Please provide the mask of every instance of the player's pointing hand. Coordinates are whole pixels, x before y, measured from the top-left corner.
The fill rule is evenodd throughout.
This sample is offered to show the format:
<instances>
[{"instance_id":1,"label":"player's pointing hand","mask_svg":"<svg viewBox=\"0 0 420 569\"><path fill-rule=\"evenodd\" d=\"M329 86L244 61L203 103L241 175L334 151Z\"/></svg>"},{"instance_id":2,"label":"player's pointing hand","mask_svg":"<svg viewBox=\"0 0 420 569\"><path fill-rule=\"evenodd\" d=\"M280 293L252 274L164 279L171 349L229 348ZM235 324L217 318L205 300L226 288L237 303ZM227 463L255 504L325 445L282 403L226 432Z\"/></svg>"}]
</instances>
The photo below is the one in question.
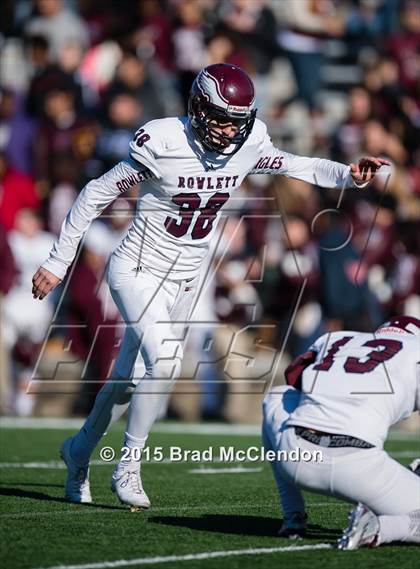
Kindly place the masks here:
<instances>
[{"instance_id":1,"label":"player's pointing hand","mask_svg":"<svg viewBox=\"0 0 420 569\"><path fill-rule=\"evenodd\" d=\"M390 162L387 160L371 156L361 157L358 164L350 163L350 173L353 179L356 184L360 184L371 181L375 175L378 169L383 165L390 165Z\"/></svg>"},{"instance_id":2,"label":"player's pointing hand","mask_svg":"<svg viewBox=\"0 0 420 569\"><path fill-rule=\"evenodd\" d=\"M61 279L49 271L42 267L40 267L36 272L33 277L32 282L33 285L32 290L33 297L41 300L50 292L55 288L56 288L61 281Z\"/></svg>"}]
</instances>

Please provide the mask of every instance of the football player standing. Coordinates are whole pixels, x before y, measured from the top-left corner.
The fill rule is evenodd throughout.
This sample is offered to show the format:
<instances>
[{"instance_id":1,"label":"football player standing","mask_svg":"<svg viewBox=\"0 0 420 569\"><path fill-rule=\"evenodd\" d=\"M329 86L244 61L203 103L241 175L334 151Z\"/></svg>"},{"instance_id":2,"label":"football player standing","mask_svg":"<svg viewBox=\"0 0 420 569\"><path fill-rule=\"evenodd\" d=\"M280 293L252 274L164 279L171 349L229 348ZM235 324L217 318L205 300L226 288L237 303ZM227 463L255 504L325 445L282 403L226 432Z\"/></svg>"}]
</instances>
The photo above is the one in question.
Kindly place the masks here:
<instances>
[{"instance_id":1,"label":"football player standing","mask_svg":"<svg viewBox=\"0 0 420 569\"><path fill-rule=\"evenodd\" d=\"M390 426L410 416L413 411L420 410L420 320L406 315L391 319L372 334L350 331L334 332L320 337L307 352L295 359L285 371L286 380L289 385L276 387L266 396L263 406L263 432L264 446L271 450L295 451L299 449L311 452L317 449L322 451L323 461L276 461L272 465L284 516L280 536L302 536L306 529L305 507L301 489L329 495L358 504L350 516L350 524L338 542L338 549L349 550L365 545L372 547L395 541L420 543L420 477L418 473L418 460L413 462L411 470L391 458L383 448Z\"/></svg>"},{"instance_id":2,"label":"football player standing","mask_svg":"<svg viewBox=\"0 0 420 569\"><path fill-rule=\"evenodd\" d=\"M127 326L122 345L111 377L99 392L93 409L80 431L62 444L61 454L68 468L65 496L73 502L90 502L89 459L100 439L113 423L129 408L124 444L129 449L143 449L162 402L180 373L184 348L173 323L187 321L197 287L200 266L207 252L223 207L248 174L268 174L283 175L330 188L363 187L387 161L369 156L349 166L323 159L296 156L273 147L264 122L256 118L254 86L248 75L237 66L217 63L202 70L193 83L189 100L188 116L153 120L136 130L127 158L99 178L89 182L81 192L62 225L60 235L49 256L33 277L33 296L42 299L61 282L73 260L79 243L92 220L125 191L141 182L135 216L125 238L111 256L107 278L111 293ZM119 462L112 477L112 488L122 502L132 506L147 508L151 505L141 483L140 461L133 459ZM137 357L144 359L146 373L137 385L132 380Z\"/></svg>"}]
</instances>

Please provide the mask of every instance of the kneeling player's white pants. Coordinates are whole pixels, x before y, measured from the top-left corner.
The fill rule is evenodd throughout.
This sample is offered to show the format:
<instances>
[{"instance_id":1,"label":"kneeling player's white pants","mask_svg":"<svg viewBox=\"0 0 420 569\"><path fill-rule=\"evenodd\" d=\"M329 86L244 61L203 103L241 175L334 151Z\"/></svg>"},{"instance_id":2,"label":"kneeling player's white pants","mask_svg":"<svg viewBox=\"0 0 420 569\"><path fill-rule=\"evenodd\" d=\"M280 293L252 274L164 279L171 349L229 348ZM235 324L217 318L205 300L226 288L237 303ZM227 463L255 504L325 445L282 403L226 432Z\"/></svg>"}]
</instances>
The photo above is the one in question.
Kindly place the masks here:
<instances>
[{"instance_id":1,"label":"kneeling player's white pants","mask_svg":"<svg viewBox=\"0 0 420 569\"><path fill-rule=\"evenodd\" d=\"M286 478L305 489L330 495L353 502L361 502L366 505L377 514L386 514L391 515L407 513L420 507L420 478L411 471L393 459L383 450L377 448L367 449L361 449L348 447L342 448L328 448L315 445L296 435L293 428L287 428L282 435L279 449L289 452L294 449L303 449L311 452L322 449L323 461L299 462L286 461L281 463L281 472Z\"/></svg>"},{"instance_id":2,"label":"kneeling player's white pants","mask_svg":"<svg viewBox=\"0 0 420 569\"><path fill-rule=\"evenodd\" d=\"M187 281L175 281L158 277L144 270L137 269L134 261L112 255L108 272L108 282L112 296L126 324L126 330L112 376L103 387L97 396L94 407L76 439L73 447L76 461L85 462L102 436L113 422L117 420L129 406L126 441L137 443L129 446L142 446L167 396L180 374L186 325L198 287L198 277ZM140 378L137 372L140 367L144 373Z\"/></svg>"},{"instance_id":3,"label":"kneeling player's white pants","mask_svg":"<svg viewBox=\"0 0 420 569\"><path fill-rule=\"evenodd\" d=\"M285 422L298 403L300 393L289 387L283 386L271 392L264 401L264 425L263 429L266 438L270 440L274 449L283 451L288 454L298 449L311 452L322 450L323 462L283 461L276 463L274 471L278 488L284 494L281 498L288 508L303 511L296 506L300 505L296 497L296 489L289 494L289 504L287 498L287 483L291 489L300 488L323 494L329 495L352 502L362 502L381 518L403 514L411 514L420 508L420 477L390 457L384 450L376 448L368 449L361 449L349 447L341 448L328 448L313 444L296 435L293 427L285 428ZM419 533L420 523L418 527L411 527L409 539ZM416 516L410 515L414 520Z\"/></svg>"},{"instance_id":4,"label":"kneeling player's white pants","mask_svg":"<svg viewBox=\"0 0 420 569\"><path fill-rule=\"evenodd\" d=\"M284 431L286 421L299 404L300 396L300 392L292 387L286 386L276 386L265 398L263 404L263 420L262 433L263 445L266 450L272 450L277 451L280 447L280 441ZM303 513L305 509L304 499L300 488L282 474L281 470L281 466L279 461L270 462L273 472L279 494L281 508L286 519L295 512L299 512Z\"/></svg>"}]
</instances>

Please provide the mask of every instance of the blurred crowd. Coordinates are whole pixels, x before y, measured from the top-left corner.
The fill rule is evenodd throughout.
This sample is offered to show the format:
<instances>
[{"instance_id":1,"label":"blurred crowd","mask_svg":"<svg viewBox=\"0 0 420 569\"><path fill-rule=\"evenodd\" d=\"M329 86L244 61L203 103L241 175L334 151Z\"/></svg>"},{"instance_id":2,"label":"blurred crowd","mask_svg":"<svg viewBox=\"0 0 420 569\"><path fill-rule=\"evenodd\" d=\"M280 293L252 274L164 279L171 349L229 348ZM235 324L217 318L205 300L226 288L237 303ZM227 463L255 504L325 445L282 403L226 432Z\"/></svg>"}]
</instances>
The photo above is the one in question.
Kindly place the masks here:
<instances>
[{"instance_id":1,"label":"blurred crowd","mask_svg":"<svg viewBox=\"0 0 420 569\"><path fill-rule=\"evenodd\" d=\"M52 370L72 373L87 380L67 411L77 413L88 411L94 392L110 373L123 326L102 280L108 257L127 229L135 209L136 187L125 194L91 226L68 279L42 303L31 298L31 276L48 254L69 208L85 184L125 158L134 130L150 119L185 114L190 85L200 68L211 63L226 62L242 66L256 82L258 115L265 120L276 146L290 152L333 159L349 164L365 154L388 158L393 164L367 190L339 193L280 177L250 176L236 196L230 215L220 225L220 239L203 274L204 293L193 319L213 323L192 332L185 363L204 362L195 373L202 381L201 417L211 419L225 418L226 380L235 376L268 379L274 353L282 353L286 359L299 353L324 331L342 329L372 330L393 313L420 314L420 4L412 0L2 0L0 10L0 298L2 329L0 344L1 412L31 414L37 399L26 393L35 369L37 377L53 377ZM230 362L230 369L222 367L227 344L235 355L254 361L253 367Z\"/></svg>"}]
</instances>

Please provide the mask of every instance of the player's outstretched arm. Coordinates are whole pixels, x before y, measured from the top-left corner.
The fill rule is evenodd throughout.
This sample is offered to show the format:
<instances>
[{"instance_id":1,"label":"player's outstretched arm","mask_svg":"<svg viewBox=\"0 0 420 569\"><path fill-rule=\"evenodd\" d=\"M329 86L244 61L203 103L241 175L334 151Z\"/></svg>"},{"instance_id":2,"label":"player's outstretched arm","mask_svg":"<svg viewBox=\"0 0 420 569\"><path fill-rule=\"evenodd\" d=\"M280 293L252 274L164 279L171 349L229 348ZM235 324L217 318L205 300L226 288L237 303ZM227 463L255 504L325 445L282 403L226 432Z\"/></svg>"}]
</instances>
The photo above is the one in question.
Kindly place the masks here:
<instances>
[{"instance_id":1,"label":"player's outstretched arm","mask_svg":"<svg viewBox=\"0 0 420 569\"><path fill-rule=\"evenodd\" d=\"M364 157L356 164L347 165L327 159L300 156L281 151L273 147L273 152L270 157L271 164L275 164L276 168L269 167L260 169L255 168L252 173L262 173L280 175L304 181L325 188L345 189L346 188L362 188L369 184L381 166L390 164L390 162L381 158L371 157Z\"/></svg>"},{"instance_id":2,"label":"player's outstretched arm","mask_svg":"<svg viewBox=\"0 0 420 569\"><path fill-rule=\"evenodd\" d=\"M253 174L260 174L282 175L307 182L322 187L339 189L365 187L373 178L379 169L385 165L390 165L389 161L381 158L370 156L362 157L357 164L347 165L327 159L301 156L282 151L274 146L264 124L260 121L258 125L262 142L258 150L258 158L254 166L248 173Z\"/></svg>"},{"instance_id":3,"label":"player's outstretched arm","mask_svg":"<svg viewBox=\"0 0 420 569\"><path fill-rule=\"evenodd\" d=\"M146 174L127 161L122 161L98 179L92 180L84 187L63 222L58 240L54 244L49 257L36 272L33 278L33 297L42 300L49 292L55 288L64 277L75 256L80 240L93 220L98 217L103 210L122 193L143 180Z\"/></svg>"}]
</instances>

